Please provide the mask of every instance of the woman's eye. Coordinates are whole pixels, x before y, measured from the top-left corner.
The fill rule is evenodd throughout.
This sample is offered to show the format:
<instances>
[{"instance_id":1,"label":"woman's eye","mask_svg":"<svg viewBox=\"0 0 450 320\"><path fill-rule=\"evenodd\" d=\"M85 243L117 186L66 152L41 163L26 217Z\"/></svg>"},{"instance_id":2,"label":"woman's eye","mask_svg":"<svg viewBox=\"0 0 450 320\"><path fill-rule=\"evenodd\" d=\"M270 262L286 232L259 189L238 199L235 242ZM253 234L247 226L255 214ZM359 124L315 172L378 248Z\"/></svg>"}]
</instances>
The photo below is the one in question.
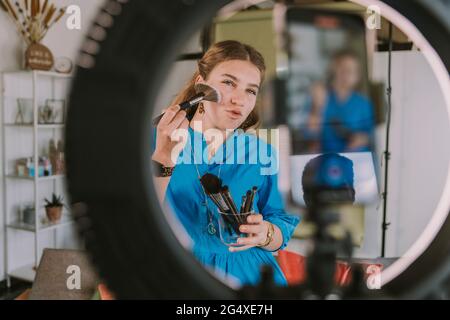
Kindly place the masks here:
<instances>
[{"instance_id":1,"label":"woman's eye","mask_svg":"<svg viewBox=\"0 0 450 320\"><path fill-rule=\"evenodd\" d=\"M229 86L232 85L230 86L234 86L234 83L232 81L228 80L225 80L221 82Z\"/></svg>"},{"instance_id":2,"label":"woman's eye","mask_svg":"<svg viewBox=\"0 0 450 320\"><path fill-rule=\"evenodd\" d=\"M257 94L258 93L254 90L248 89L247 92L251 94L256 96Z\"/></svg>"}]
</instances>

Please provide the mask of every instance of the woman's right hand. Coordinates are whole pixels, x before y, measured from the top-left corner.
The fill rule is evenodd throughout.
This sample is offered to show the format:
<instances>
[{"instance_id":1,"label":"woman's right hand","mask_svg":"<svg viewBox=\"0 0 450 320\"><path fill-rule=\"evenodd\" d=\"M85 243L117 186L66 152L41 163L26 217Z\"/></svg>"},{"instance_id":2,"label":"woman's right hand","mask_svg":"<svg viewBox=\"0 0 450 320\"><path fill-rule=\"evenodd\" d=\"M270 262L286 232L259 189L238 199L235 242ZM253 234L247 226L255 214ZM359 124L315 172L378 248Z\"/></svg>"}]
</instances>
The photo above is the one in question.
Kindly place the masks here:
<instances>
[{"instance_id":1,"label":"woman's right hand","mask_svg":"<svg viewBox=\"0 0 450 320\"><path fill-rule=\"evenodd\" d=\"M164 115L159 122L157 126L157 133L155 150L151 158L167 167L171 167L175 166L175 162L181 150L180 148L174 148L180 142L180 139L176 139L180 136L172 134L178 129L188 130L189 122L186 117L186 112L183 110L180 111L180 105L173 105L166 109ZM173 154L174 151L178 154Z\"/></svg>"},{"instance_id":2,"label":"woman's right hand","mask_svg":"<svg viewBox=\"0 0 450 320\"><path fill-rule=\"evenodd\" d=\"M327 95L326 87L320 82L315 82L317 83L313 83L310 89L310 92L312 100L311 112L308 121L308 129L312 131L316 132L320 130L323 122L323 109L326 103Z\"/></svg>"},{"instance_id":3,"label":"woman's right hand","mask_svg":"<svg viewBox=\"0 0 450 320\"><path fill-rule=\"evenodd\" d=\"M315 115L320 116L322 113L323 107L325 106L327 98L327 90L325 86L322 82L315 82L317 83L313 83L310 89L311 96L312 100L312 111Z\"/></svg>"}]
</instances>

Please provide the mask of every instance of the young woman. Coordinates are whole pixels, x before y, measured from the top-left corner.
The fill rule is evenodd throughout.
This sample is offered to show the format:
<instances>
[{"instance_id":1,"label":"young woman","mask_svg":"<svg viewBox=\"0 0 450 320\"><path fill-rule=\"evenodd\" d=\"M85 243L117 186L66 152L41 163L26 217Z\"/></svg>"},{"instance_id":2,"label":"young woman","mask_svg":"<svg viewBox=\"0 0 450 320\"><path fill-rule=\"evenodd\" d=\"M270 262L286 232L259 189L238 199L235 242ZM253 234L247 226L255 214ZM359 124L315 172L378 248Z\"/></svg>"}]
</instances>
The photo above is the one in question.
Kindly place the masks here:
<instances>
[{"instance_id":1,"label":"young woman","mask_svg":"<svg viewBox=\"0 0 450 320\"><path fill-rule=\"evenodd\" d=\"M311 97L312 99L311 110L308 126L309 131L308 134L316 143L310 152L349 152L370 151L374 132L373 106L370 101L363 95L356 90L361 80L361 68L359 60L356 54L350 51L340 51L333 56L330 67L329 89L320 83L314 84L311 89Z\"/></svg>"},{"instance_id":2,"label":"young woman","mask_svg":"<svg viewBox=\"0 0 450 320\"><path fill-rule=\"evenodd\" d=\"M193 254L203 264L240 281L241 284L256 284L259 280L261 266L270 265L274 270L274 280L281 285L286 285L286 280L272 253L286 246L296 226L299 222L299 218L285 212L277 183L277 171L272 169L274 163L250 162L252 155L259 154L267 149L266 154L276 163L275 153L270 146L253 134L243 132L258 125L258 118L255 106L258 93L264 77L265 69L264 59L254 48L236 41L223 41L212 46L198 63L198 69L185 88L166 111L157 127L155 148L152 158L154 165L161 167L162 176L155 178L161 201L166 201L183 225L194 242ZM254 214L248 216L247 224L240 226L240 230L249 236L239 239L241 247L228 247L221 242L218 232L218 211L214 204L207 196L198 179L208 172L219 177L229 188L235 203L239 206L243 195L254 186L258 188L253 203ZM187 111L180 111L178 104L195 95L194 85L198 83L205 83L217 89L221 95L221 102L201 102L198 107ZM180 142L173 139L175 131L187 130L186 140L182 149L177 147ZM238 152L245 153L246 162L237 161L236 156ZM217 139L217 133L213 139L205 133L213 131L220 134L221 139ZM245 137L244 144L239 144L238 140Z\"/></svg>"}]
</instances>

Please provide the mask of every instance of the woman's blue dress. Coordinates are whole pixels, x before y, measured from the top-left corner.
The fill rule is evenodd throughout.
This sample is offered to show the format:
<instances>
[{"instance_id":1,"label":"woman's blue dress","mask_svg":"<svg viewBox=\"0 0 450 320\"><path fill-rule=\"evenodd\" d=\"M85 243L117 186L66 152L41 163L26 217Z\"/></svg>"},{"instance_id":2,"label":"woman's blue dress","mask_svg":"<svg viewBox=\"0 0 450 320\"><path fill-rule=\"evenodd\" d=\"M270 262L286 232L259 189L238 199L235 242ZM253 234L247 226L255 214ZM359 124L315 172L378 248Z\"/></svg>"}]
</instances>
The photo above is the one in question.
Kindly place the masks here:
<instances>
[{"instance_id":1,"label":"woman's blue dress","mask_svg":"<svg viewBox=\"0 0 450 320\"><path fill-rule=\"evenodd\" d=\"M167 189L165 201L171 207L193 241L193 254L202 264L217 272L236 281L242 285L259 283L261 266L268 265L273 266L274 274L274 281L280 285L287 285L286 279L271 252L257 247L238 252L230 252L227 246L222 243L219 235L218 216L217 207L208 197L207 204L213 214L213 222L217 232L211 235L208 231L209 219L206 206L201 204L205 202L205 195L199 181L195 163L201 176L208 172L219 176L219 169L223 184L228 186L235 203L239 207L243 195L254 186L258 188L253 204L253 210L263 215L264 219L279 227L283 235L283 242L281 249L285 247L301 218L285 212L277 181L278 162L274 149L268 144L254 135L236 131L226 140L212 158L208 161L206 149L207 145L202 133L189 128L189 133L186 145L181 152L176 166Z\"/></svg>"}]
</instances>

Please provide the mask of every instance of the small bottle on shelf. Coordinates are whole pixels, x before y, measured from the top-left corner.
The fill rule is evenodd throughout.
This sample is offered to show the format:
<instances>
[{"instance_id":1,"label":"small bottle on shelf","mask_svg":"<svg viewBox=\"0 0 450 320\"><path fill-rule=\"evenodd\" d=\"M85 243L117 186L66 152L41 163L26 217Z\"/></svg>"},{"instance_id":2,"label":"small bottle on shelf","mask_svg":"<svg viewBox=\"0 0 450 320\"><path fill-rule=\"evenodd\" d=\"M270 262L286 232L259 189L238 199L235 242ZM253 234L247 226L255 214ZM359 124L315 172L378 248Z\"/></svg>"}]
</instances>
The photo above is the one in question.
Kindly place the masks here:
<instances>
[{"instance_id":1,"label":"small bottle on shelf","mask_svg":"<svg viewBox=\"0 0 450 320\"><path fill-rule=\"evenodd\" d=\"M42 159L43 165L43 175L46 176L51 176L52 174L52 166L49 159L47 157L43 157Z\"/></svg>"},{"instance_id":2,"label":"small bottle on shelf","mask_svg":"<svg viewBox=\"0 0 450 320\"><path fill-rule=\"evenodd\" d=\"M34 177L35 175L35 169L34 164L33 157L29 157L31 158L28 158L27 163L28 174L30 177Z\"/></svg>"}]
</instances>

